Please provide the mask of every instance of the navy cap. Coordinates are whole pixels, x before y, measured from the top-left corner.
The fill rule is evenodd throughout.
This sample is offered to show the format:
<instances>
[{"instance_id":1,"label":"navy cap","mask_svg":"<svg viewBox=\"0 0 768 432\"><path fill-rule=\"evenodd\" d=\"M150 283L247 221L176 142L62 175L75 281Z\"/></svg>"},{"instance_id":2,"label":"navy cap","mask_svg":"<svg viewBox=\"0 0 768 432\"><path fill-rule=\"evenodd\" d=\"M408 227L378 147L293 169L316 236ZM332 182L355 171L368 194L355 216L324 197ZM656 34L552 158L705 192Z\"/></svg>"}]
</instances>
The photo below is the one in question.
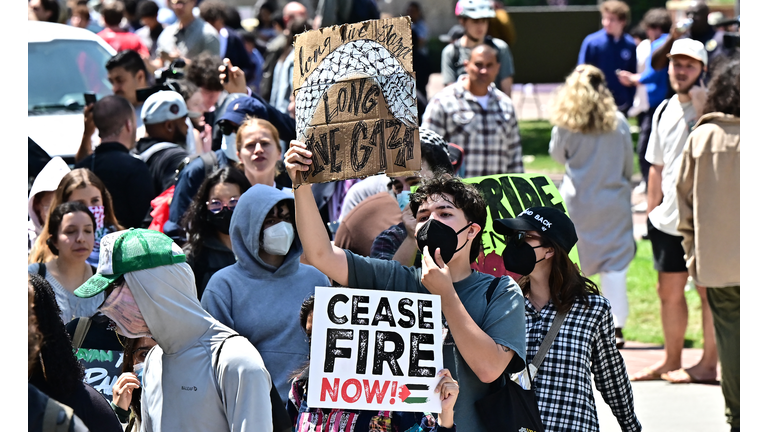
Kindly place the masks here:
<instances>
[{"instance_id":1,"label":"navy cap","mask_svg":"<svg viewBox=\"0 0 768 432\"><path fill-rule=\"evenodd\" d=\"M238 125L242 124L247 115L267 120L268 116L266 108L259 99L247 96L242 96L231 101L227 107L225 113L216 121L218 123L224 120L228 120Z\"/></svg>"}]
</instances>

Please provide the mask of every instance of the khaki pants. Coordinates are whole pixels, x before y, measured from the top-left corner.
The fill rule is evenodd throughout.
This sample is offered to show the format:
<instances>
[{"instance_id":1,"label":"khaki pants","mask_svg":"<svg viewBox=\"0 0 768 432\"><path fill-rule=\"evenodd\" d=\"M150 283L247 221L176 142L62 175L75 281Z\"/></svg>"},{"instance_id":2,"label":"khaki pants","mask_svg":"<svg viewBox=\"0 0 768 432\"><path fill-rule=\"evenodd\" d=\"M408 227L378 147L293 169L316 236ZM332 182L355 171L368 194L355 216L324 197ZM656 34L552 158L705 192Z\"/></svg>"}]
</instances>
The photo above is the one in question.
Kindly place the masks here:
<instances>
[{"instance_id":1,"label":"khaki pants","mask_svg":"<svg viewBox=\"0 0 768 432\"><path fill-rule=\"evenodd\" d=\"M728 423L734 428L740 427L740 314L740 286L719 288L707 288L707 295L713 316L718 354L721 365L721 387L725 401L726 409L725 411Z\"/></svg>"}]
</instances>

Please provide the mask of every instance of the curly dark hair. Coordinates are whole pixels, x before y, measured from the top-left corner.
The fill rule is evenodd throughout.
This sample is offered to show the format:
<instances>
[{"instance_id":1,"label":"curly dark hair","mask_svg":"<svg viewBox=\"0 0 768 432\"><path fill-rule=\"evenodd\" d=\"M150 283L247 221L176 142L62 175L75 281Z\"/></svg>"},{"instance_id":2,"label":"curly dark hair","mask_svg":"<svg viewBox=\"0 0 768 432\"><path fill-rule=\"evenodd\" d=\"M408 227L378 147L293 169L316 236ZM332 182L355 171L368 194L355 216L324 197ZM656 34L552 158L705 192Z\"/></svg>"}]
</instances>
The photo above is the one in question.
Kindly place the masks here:
<instances>
[{"instance_id":1,"label":"curly dark hair","mask_svg":"<svg viewBox=\"0 0 768 432\"><path fill-rule=\"evenodd\" d=\"M708 97L703 110L704 113L720 112L726 114L730 114L740 118L740 58L737 53L735 56L719 63L714 70L713 76L708 86Z\"/></svg>"},{"instance_id":2,"label":"curly dark hair","mask_svg":"<svg viewBox=\"0 0 768 432\"><path fill-rule=\"evenodd\" d=\"M185 248L193 255L199 254L202 249L204 239L209 238L216 235L216 230L208 220L207 216L209 212L206 205L211 189L216 185L224 183L229 183L239 186L241 195L251 186L243 171L233 167L224 167L212 173L204 180L192 202L182 218L182 226L188 227L189 241Z\"/></svg>"},{"instance_id":3,"label":"curly dark hair","mask_svg":"<svg viewBox=\"0 0 768 432\"><path fill-rule=\"evenodd\" d=\"M551 300L558 312L567 312L576 301L582 301L589 306L588 294L600 294L598 286L582 274L578 267L569 257L565 249L556 243L548 240L543 234L539 233L542 237L541 245L545 247L551 247L554 251L549 279L550 295ZM520 277L517 283L526 297L530 292L530 275Z\"/></svg>"},{"instance_id":4,"label":"curly dark hair","mask_svg":"<svg viewBox=\"0 0 768 432\"><path fill-rule=\"evenodd\" d=\"M429 197L447 194L453 197L452 201L458 209L462 210L467 220L476 223L484 230L487 216L486 204L481 194L474 185L465 183L460 178L447 175L442 175L423 180L416 192L411 195L410 208L415 218L420 207ZM470 264L476 260L482 247L482 235L477 235L473 241L470 250Z\"/></svg>"},{"instance_id":5,"label":"curly dark hair","mask_svg":"<svg viewBox=\"0 0 768 432\"><path fill-rule=\"evenodd\" d=\"M223 86L219 79L219 72L218 67L223 64L220 58L209 53L204 52L191 59L185 69L185 78L198 86L210 91L223 91Z\"/></svg>"},{"instance_id":6,"label":"curly dark hair","mask_svg":"<svg viewBox=\"0 0 768 432\"><path fill-rule=\"evenodd\" d=\"M306 333L306 327L309 315L313 311L315 298L313 294L304 300L301 306L299 314L299 319L302 330Z\"/></svg>"},{"instance_id":7,"label":"curly dark hair","mask_svg":"<svg viewBox=\"0 0 768 432\"><path fill-rule=\"evenodd\" d=\"M227 4L220 0L205 0L199 7L200 18L211 24L220 19L225 22L227 18Z\"/></svg>"},{"instance_id":8,"label":"curly dark hair","mask_svg":"<svg viewBox=\"0 0 768 432\"><path fill-rule=\"evenodd\" d=\"M50 397L57 400L66 400L81 384L84 377L84 371L82 366L77 360L74 354L71 340L60 317L60 311L53 290L48 282L41 276L37 274L29 274L29 282L34 290L34 303L33 308L43 340L40 351L40 360L31 369L30 382Z\"/></svg>"}]
</instances>

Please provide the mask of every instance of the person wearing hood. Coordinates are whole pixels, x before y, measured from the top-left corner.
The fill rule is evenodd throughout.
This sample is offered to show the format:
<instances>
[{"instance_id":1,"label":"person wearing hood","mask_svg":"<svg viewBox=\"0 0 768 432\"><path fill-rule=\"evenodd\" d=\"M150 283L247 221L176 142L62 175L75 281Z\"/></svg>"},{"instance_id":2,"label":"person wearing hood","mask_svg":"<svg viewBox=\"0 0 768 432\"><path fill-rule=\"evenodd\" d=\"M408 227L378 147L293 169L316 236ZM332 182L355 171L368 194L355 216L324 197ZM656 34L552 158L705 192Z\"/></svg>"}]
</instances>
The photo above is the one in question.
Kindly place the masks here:
<instances>
[{"instance_id":1,"label":"person wearing hood","mask_svg":"<svg viewBox=\"0 0 768 432\"><path fill-rule=\"evenodd\" d=\"M70 170L65 161L60 157L54 157L45 166L36 177L29 194L28 203L28 215L29 219L28 230L28 252L31 251L36 239L41 233L57 188L61 180Z\"/></svg>"},{"instance_id":2,"label":"person wearing hood","mask_svg":"<svg viewBox=\"0 0 768 432\"><path fill-rule=\"evenodd\" d=\"M221 322L247 337L263 356L264 362L283 401L287 403L291 373L303 366L308 354L304 331L296 325L292 311L300 309L303 300L313 294L315 286L329 286L329 281L319 270L299 262L303 249L295 230L293 197L273 187L256 184L241 196L235 209L230 226L230 240L238 262L215 273L209 281L201 301L203 308Z\"/></svg>"},{"instance_id":3,"label":"person wearing hood","mask_svg":"<svg viewBox=\"0 0 768 432\"><path fill-rule=\"evenodd\" d=\"M99 264L96 274L75 291L75 295L88 298L103 292L105 299L99 310L115 322L119 333L130 338L151 336L158 344L145 357L141 407L142 431L252 431L273 430L270 399L271 378L258 351L246 340L214 318L201 307L196 295L194 275L181 248L165 235L156 231L144 229L130 229L110 234L103 238Z\"/></svg>"},{"instance_id":4,"label":"person wearing hood","mask_svg":"<svg viewBox=\"0 0 768 432\"><path fill-rule=\"evenodd\" d=\"M186 148L188 126L186 122L188 111L183 97L175 91L159 91L148 97L143 106L141 114L148 136L139 140L136 146L136 151L142 161L146 163L152 176L155 196L159 195L174 183L176 170L180 164L188 155Z\"/></svg>"}]
</instances>

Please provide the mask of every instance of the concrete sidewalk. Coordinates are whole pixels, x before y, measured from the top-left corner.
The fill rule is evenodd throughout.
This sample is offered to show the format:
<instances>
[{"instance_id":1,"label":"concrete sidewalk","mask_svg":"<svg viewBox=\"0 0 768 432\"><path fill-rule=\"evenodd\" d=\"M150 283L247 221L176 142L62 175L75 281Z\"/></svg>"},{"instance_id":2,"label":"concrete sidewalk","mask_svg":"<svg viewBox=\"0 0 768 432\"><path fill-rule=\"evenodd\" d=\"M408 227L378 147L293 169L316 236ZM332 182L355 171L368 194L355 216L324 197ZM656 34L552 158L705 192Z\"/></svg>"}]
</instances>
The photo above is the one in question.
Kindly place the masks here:
<instances>
[{"instance_id":1,"label":"concrete sidewalk","mask_svg":"<svg viewBox=\"0 0 768 432\"><path fill-rule=\"evenodd\" d=\"M719 385L695 384L672 384L662 380L658 381L632 382L635 411L644 431L663 432L668 431L727 432L731 429L726 422L724 412L724 399ZM661 359L664 349L660 346L628 341L621 352L625 360L629 376L637 372ZM601 431L614 432L622 431L609 407L604 403L601 394L593 387ZM702 349L683 349L683 367L690 367L697 363L701 355Z\"/></svg>"}]
</instances>

